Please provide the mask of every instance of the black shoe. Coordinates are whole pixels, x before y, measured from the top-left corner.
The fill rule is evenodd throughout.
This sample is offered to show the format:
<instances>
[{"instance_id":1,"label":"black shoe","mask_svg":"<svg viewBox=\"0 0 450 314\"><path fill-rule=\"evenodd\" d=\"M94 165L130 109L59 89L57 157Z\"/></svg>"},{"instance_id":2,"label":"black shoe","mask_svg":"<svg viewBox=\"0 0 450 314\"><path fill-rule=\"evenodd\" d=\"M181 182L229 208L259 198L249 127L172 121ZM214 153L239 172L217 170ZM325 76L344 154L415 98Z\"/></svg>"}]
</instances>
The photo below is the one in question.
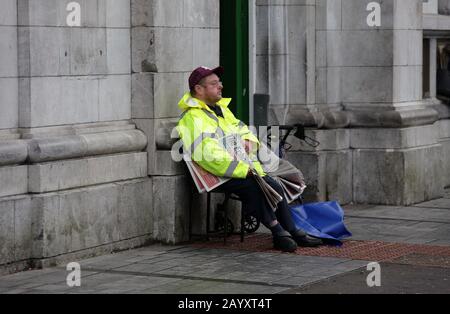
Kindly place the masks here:
<instances>
[{"instance_id":1,"label":"black shoe","mask_svg":"<svg viewBox=\"0 0 450 314\"><path fill-rule=\"evenodd\" d=\"M297 249L297 245L296 243L289 233L285 231L282 231L275 234L273 234L273 240L274 248L280 250L284 252L293 252Z\"/></svg>"},{"instance_id":2,"label":"black shoe","mask_svg":"<svg viewBox=\"0 0 450 314\"><path fill-rule=\"evenodd\" d=\"M294 232L291 233L293 238L297 244L298 246L305 247L315 247L323 244L323 240L315 238L310 236L303 231L299 229Z\"/></svg>"}]
</instances>

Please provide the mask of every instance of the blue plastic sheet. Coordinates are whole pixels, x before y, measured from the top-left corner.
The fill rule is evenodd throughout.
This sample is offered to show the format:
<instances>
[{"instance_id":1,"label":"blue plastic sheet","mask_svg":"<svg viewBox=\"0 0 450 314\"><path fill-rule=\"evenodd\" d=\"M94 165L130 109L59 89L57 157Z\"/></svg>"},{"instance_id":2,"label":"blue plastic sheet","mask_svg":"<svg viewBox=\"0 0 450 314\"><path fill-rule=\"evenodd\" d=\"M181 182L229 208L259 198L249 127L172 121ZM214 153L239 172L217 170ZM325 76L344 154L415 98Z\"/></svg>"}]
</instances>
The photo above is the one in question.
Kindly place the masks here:
<instances>
[{"instance_id":1,"label":"blue plastic sheet","mask_svg":"<svg viewBox=\"0 0 450 314\"><path fill-rule=\"evenodd\" d=\"M290 206L292 216L295 223L296 227L303 230L310 235L325 240L326 243L333 245L342 245L342 239L352 236L351 232L348 231L344 223L344 212L340 205L335 200L330 202L311 203L300 205Z\"/></svg>"}]
</instances>

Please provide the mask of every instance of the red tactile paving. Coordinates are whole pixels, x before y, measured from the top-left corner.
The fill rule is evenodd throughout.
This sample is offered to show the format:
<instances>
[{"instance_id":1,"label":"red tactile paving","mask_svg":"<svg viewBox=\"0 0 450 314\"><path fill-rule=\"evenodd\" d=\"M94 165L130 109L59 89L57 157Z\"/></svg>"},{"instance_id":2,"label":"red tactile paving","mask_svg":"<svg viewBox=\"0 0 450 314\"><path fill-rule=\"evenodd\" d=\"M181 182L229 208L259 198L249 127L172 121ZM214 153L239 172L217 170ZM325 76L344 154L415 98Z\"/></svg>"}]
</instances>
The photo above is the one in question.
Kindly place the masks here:
<instances>
[{"instance_id":1,"label":"red tactile paving","mask_svg":"<svg viewBox=\"0 0 450 314\"><path fill-rule=\"evenodd\" d=\"M346 240L341 247L327 246L321 246L314 248L306 248L300 247L292 254L311 256L333 257L382 262L397 261L407 262L415 265L414 260L419 264L424 265L424 261L428 261L429 266L437 266L450 267L450 246L443 246L395 243L376 241L364 241ZM246 236L242 244L239 236L232 236L227 239L227 244L223 245L223 238L211 238L210 241L193 243L192 245L197 247L214 248L220 248L264 252L280 252L272 249L272 238L270 234L252 234ZM420 256L420 258L416 257L412 256ZM423 257L428 256L428 258Z\"/></svg>"}]
</instances>

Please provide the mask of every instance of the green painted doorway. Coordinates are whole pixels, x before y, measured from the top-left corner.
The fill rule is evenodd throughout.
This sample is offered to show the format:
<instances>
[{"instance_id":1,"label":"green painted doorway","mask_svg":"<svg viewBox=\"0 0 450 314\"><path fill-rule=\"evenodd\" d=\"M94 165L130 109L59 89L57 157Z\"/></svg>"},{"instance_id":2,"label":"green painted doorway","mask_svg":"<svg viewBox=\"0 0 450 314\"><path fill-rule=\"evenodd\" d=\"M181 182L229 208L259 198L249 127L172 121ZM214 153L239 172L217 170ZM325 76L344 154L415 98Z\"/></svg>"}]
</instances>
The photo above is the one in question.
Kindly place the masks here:
<instances>
[{"instance_id":1,"label":"green painted doorway","mask_svg":"<svg viewBox=\"0 0 450 314\"><path fill-rule=\"evenodd\" d=\"M237 118L248 124L249 122L249 15L249 0L220 0L220 63L225 69L225 73L222 78L224 89L223 93L224 97L234 98L229 107Z\"/></svg>"}]
</instances>

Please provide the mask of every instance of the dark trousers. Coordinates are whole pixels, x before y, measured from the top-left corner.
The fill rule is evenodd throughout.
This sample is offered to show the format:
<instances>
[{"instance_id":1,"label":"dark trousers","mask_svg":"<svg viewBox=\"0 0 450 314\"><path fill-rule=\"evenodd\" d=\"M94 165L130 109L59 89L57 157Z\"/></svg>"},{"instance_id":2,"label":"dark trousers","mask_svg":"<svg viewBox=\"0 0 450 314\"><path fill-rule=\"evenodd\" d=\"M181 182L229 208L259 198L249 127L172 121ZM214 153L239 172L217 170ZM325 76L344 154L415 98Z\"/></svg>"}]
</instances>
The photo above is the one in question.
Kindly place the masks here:
<instances>
[{"instance_id":1,"label":"dark trousers","mask_svg":"<svg viewBox=\"0 0 450 314\"><path fill-rule=\"evenodd\" d=\"M216 190L222 192L228 192L238 195L242 202L244 213L255 216L262 224L268 228L274 220L278 220L283 228L288 231L294 231L296 228L291 215L290 210L284 196L282 188L275 180L268 176L264 176L264 180L282 196L283 196L283 200L278 204L275 213L269 206L261 189L256 181L252 176L245 179L232 179L217 188Z\"/></svg>"}]
</instances>

